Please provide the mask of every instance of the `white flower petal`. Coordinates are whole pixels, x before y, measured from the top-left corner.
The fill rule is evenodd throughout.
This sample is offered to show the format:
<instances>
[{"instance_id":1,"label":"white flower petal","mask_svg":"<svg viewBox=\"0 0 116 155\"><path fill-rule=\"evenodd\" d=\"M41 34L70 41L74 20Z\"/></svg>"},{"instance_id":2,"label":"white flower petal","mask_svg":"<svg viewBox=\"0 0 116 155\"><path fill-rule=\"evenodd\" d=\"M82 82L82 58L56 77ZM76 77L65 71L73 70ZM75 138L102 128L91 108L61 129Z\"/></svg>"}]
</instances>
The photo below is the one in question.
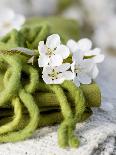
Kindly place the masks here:
<instances>
[{"instance_id":1,"label":"white flower petal","mask_svg":"<svg viewBox=\"0 0 116 155\"><path fill-rule=\"evenodd\" d=\"M84 59L80 64L81 67L83 72L90 72L94 65L93 60L91 59Z\"/></svg>"},{"instance_id":2,"label":"white flower petal","mask_svg":"<svg viewBox=\"0 0 116 155\"><path fill-rule=\"evenodd\" d=\"M77 46L77 42L73 40L68 40L67 45L69 48L71 53L72 52L73 53L77 51L78 47Z\"/></svg>"},{"instance_id":3,"label":"white flower petal","mask_svg":"<svg viewBox=\"0 0 116 155\"><path fill-rule=\"evenodd\" d=\"M60 84L64 82L64 78L60 78L53 80L53 84Z\"/></svg>"},{"instance_id":4,"label":"white flower petal","mask_svg":"<svg viewBox=\"0 0 116 155\"><path fill-rule=\"evenodd\" d=\"M64 45L60 45L56 48L55 53L56 53L62 56L63 59L65 59L69 56L70 52L68 47Z\"/></svg>"},{"instance_id":5,"label":"white flower petal","mask_svg":"<svg viewBox=\"0 0 116 155\"><path fill-rule=\"evenodd\" d=\"M45 46L44 41L40 41L38 46L38 50L40 54L40 55L45 54L47 53L46 44Z\"/></svg>"},{"instance_id":6,"label":"white flower petal","mask_svg":"<svg viewBox=\"0 0 116 155\"><path fill-rule=\"evenodd\" d=\"M73 80L74 78L74 73L73 73L70 71L65 71L67 72L63 72L62 74L66 81L67 80Z\"/></svg>"},{"instance_id":7,"label":"white flower petal","mask_svg":"<svg viewBox=\"0 0 116 155\"><path fill-rule=\"evenodd\" d=\"M53 82L51 78L47 75L47 76L43 74L42 77L45 83L48 84L52 84Z\"/></svg>"},{"instance_id":8,"label":"white flower petal","mask_svg":"<svg viewBox=\"0 0 116 155\"><path fill-rule=\"evenodd\" d=\"M62 64L63 60L61 56L57 54L55 55L53 55L50 59L50 65L53 66L58 66Z\"/></svg>"},{"instance_id":9,"label":"white flower petal","mask_svg":"<svg viewBox=\"0 0 116 155\"><path fill-rule=\"evenodd\" d=\"M47 66L45 67L43 67L42 75L43 73L43 75L47 75L51 73L54 68L55 70L55 67Z\"/></svg>"},{"instance_id":10,"label":"white flower petal","mask_svg":"<svg viewBox=\"0 0 116 155\"><path fill-rule=\"evenodd\" d=\"M91 40L87 39L89 38L85 38L80 40L77 42L78 49L85 51L90 50L92 46L92 44Z\"/></svg>"},{"instance_id":11,"label":"white flower petal","mask_svg":"<svg viewBox=\"0 0 116 155\"><path fill-rule=\"evenodd\" d=\"M76 64L80 64L83 60L84 56L84 52L82 51L76 51L78 52L74 52L72 56L73 63L74 61Z\"/></svg>"},{"instance_id":12,"label":"white flower petal","mask_svg":"<svg viewBox=\"0 0 116 155\"><path fill-rule=\"evenodd\" d=\"M65 63L57 67L57 70L60 72L64 72L70 68L71 67L70 63Z\"/></svg>"},{"instance_id":13,"label":"white flower petal","mask_svg":"<svg viewBox=\"0 0 116 155\"><path fill-rule=\"evenodd\" d=\"M49 66L45 66L47 67L44 67L42 73L42 77L45 83L48 84L52 84L53 83L51 77L48 75L52 72L53 68Z\"/></svg>"},{"instance_id":14,"label":"white flower petal","mask_svg":"<svg viewBox=\"0 0 116 155\"><path fill-rule=\"evenodd\" d=\"M80 86L80 82L77 76L76 78L75 76L74 81L75 84L78 88Z\"/></svg>"},{"instance_id":15,"label":"white flower petal","mask_svg":"<svg viewBox=\"0 0 116 155\"><path fill-rule=\"evenodd\" d=\"M99 72L97 65L95 65L92 70L92 78L94 79L98 76Z\"/></svg>"},{"instance_id":16,"label":"white flower petal","mask_svg":"<svg viewBox=\"0 0 116 155\"><path fill-rule=\"evenodd\" d=\"M99 55L101 53L101 49L100 48L96 48L92 50L91 49L91 54L94 55Z\"/></svg>"},{"instance_id":17,"label":"white flower petal","mask_svg":"<svg viewBox=\"0 0 116 155\"><path fill-rule=\"evenodd\" d=\"M58 46L60 45L60 36L58 34L54 34L50 36L46 39L48 40L46 42L47 47L53 50Z\"/></svg>"},{"instance_id":18,"label":"white flower petal","mask_svg":"<svg viewBox=\"0 0 116 155\"><path fill-rule=\"evenodd\" d=\"M50 60L49 57L48 57L45 55L40 55L39 60L38 58L38 63L39 67L43 67L47 66Z\"/></svg>"},{"instance_id":19,"label":"white flower petal","mask_svg":"<svg viewBox=\"0 0 116 155\"><path fill-rule=\"evenodd\" d=\"M86 51L84 55L86 56L90 56L99 55L101 53L101 49L99 48L95 48L95 49L88 51Z\"/></svg>"},{"instance_id":20,"label":"white flower petal","mask_svg":"<svg viewBox=\"0 0 116 155\"><path fill-rule=\"evenodd\" d=\"M100 54L92 58L94 61L94 63L99 63L103 62L104 58L104 55L102 54Z\"/></svg>"},{"instance_id":21,"label":"white flower petal","mask_svg":"<svg viewBox=\"0 0 116 155\"><path fill-rule=\"evenodd\" d=\"M83 84L90 84L91 82L91 77L88 75L84 73L79 73L78 77L80 82Z\"/></svg>"}]
</instances>

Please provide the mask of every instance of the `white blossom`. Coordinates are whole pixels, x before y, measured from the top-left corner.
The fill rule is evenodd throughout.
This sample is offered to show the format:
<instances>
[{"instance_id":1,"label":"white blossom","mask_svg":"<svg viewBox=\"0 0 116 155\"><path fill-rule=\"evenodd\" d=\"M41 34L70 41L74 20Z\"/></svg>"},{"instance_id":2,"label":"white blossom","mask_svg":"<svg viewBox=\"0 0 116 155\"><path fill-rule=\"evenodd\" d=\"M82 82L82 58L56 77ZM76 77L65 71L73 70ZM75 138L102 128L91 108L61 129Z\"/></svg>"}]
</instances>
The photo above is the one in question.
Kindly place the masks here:
<instances>
[{"instance_id":1,"label":"white blossom","mask_svg":"<svg viewBox=\"0 0 116 155\"><path fill-rule=\"evenodd\" d=\"M99 72L97 65L97 63L101 63L104 59L104 55L102 54L101 53L101 49L98 48L92 49L92 43L90 39L86 38L82 39L77 42L73 41L75 40L70 40L67 42L67 46L71 49L70 50L74 56L75 51L77 53L81 53L81 56L82 54L84 61L86 56L87 57L86 60L89 61L89 60L92 61L93 65L93 68L92 68L90 73L89 74L93 80L94 79L97 77L97 76Z\"/></svg>"},{"instance_id":2,"label":"white blossom","mask_svg":"<svg viewBox=\"0 0 116 155\"><path fill-rule=\"evenodd\" d=\"M60 84L64 82L64 80L72 80L74 78L74 74L69 70L71 66L70 65L69 63L65 63L59 66L54 67L50 66L47 66L43 68L42 77L45 83L48 84Z\"/></svg>"},{"instance_id":3,"label":"white blossom","mask_svg":"<svg viewBox=\"0 0 116 155\"><path fill-rule=\"evenodd\" d=\"M79 87L81 83L84 84L90 84L92 82L91 73L90 75L92 68L93 70L94 65L92 59L83 59L83 52L77 52L73 53L73 62L71 66L72 71L74 74L75 75L73 80L75 84Z\"/></svg>"},{"instance_id":4,"label":"white blossom","mask_svg":"<svg viewBox=\"0 0 116 155\"><path fill-rule=\"evenodd\" d=\"M2 36L9 32L14 28L18 30L21 28L22 24L24 24L25 20L25 17L24 16L19 14L15 14L13 10L7 8L3 8L1 9L0 10L0 36Z\"/></svg>"},{"instance_id":5,"label":"white blossom","mask_svg":"<svg viewBox=\"0 0 116 155\"><path fill-rule=\"evenodd\" d=\"M58 66L62 64L63 63L63 59L65 59L69 56L70 52L68 47L62 44L61 45L60 36L58 34L54 34L50 36L49 36L46 41L46 45L44 42L45 41L40 41L39 44L38 48L40 56L38 60L38 63L39 67L44 67L48 65L54 66Z\"/></svg>"},{"instance_id":6,"label":"white blossom","mask_svg":"<svg viewBox=\"0 0 116 155\"><path fill-rule=\"evenodd\" d=\"M73 40L69 40L67 44L67 45L70 49L72 53L77 52L75 51L79 52L83 52L84 56L91 56L89 57L93 56L92 59L93 59L95 63L99 63L103 61L104 60L104 56L105 55L101 54L101 49L97 48L93 49L91 49L92 47L92 43L90 39L86 38L84 39L82 39L77 42L76 42Z\"/></svg>"}]
</instances>

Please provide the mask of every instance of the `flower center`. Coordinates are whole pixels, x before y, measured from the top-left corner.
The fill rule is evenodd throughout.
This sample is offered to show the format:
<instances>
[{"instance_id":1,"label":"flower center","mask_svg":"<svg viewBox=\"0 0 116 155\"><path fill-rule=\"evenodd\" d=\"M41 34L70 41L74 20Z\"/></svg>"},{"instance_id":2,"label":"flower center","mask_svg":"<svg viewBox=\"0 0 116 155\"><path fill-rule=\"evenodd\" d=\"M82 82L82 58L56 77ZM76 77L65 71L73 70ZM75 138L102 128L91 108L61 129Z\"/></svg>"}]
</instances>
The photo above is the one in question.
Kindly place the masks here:
<instances>
[{"instance_id":1,"label":"flower center","mask_svg":"<svg viewBox=\"0 0 116 155\"><path fill-rule=\"evenodd\" d=\"M54 53L54 51L49 48L47 48L47 53L46 53L50 58Z\"/></svg>"},{"instance_id":2,"label":"flower center","mask_svg":"<svg viewBox=\"0 0 116 155\"><path fill-rule=\"evenodd\" d=\"M52 79L53 80L58 79L58 76L59 72L54 69L53 69L51 73L49 75Z\"/></svg>"}]
</instances>

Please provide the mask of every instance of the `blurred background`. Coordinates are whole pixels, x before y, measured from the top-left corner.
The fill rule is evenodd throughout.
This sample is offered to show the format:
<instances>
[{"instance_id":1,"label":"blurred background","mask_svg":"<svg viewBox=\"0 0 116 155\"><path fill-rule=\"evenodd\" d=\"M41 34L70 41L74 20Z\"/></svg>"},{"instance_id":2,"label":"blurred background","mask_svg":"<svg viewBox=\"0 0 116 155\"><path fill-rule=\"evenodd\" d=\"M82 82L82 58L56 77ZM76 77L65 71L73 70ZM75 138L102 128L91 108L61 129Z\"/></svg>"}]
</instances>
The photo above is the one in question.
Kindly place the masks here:
<instances>
[{"instance_id":1,"label":"blurred background","mask_svg":"<svg viewBox=\"0 0 116 155\"><path fill-rule=\"evenodd\" d=\"M0 10L2 7L2 9L7 7L12 9L17 13L22 14L27 18L34 16L56 16L54 15L62 16L66 18L72 18L78 21L78 22L80 29L80 38L85 37L83 38L87 37L90 38L94 42L94 46L100 47L105 55L105 61L99 66L100 70L100 73L97 80L100 85L102 90L102 94L105 100L115 102L116 100L116 94L115 96L116 88L116 0L0 0Z\"/></svg>"}]
</instances>

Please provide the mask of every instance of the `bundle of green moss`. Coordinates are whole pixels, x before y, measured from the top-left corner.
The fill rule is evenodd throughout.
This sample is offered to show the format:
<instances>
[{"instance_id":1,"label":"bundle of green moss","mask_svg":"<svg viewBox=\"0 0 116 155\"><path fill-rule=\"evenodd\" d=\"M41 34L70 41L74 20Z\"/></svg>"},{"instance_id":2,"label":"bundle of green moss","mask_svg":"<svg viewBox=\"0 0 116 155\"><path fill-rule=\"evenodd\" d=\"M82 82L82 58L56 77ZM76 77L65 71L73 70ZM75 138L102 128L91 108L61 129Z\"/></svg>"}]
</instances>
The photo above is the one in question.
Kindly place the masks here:
<instances>
[{"instance_id":1,"label":"bundle of green moss","mask_svg":"<svg viewBox=\"0 0 116 155\"><path fill-rule=\"evenodd\" d=\"M63 42L66 42L68 38L73 38L77 40L79 36L78 25L75 21L67 20L59 18L52 18L40 19L36 18L27 21L20 31L13 30L5 36L0 39L0 126L0 142L14 142L18 141L23 140L31 136L38 127L53 125L57 123L61 123L58 130L58 142L61 147L67 147L65 146L76 147L79 145L79 140L75 137L74 132L75 127L77 122L81 122L87 119L92 113L91 107L99 107L101 102L100 91L98 85L94 82L88 85L82 85L78 88L72 81L66 81L62 84L58 85L48 85L43 82L41 75L41 70L38 66L37 60L38 56L38 52L37 49L39 41L46 40L47 36L53 33L58 33L61 37ZM34 57L34 61L33 65L26 62L33 56L24 52L27 48L33 50Z\"/></svg>"}]
</instances>

